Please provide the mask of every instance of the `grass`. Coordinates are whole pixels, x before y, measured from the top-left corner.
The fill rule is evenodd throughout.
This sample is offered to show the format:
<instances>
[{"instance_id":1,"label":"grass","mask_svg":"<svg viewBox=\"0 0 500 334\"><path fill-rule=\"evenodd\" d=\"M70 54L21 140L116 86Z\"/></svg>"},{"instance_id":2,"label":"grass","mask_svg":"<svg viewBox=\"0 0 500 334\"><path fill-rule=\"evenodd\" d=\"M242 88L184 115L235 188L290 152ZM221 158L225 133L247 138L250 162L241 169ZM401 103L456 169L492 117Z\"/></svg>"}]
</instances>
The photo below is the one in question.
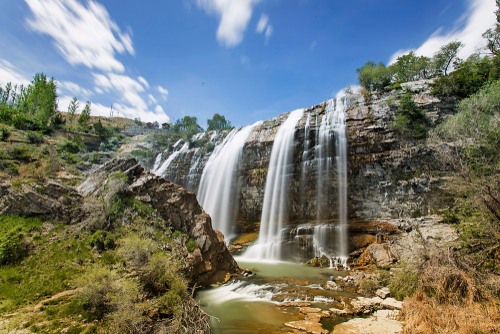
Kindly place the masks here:
<instances>
[{"instance_id":1,"label":"grass","mask_svg":"<svg viewBox=\"0 0 500 334\"><path fill-rule=\"evenodd\" d=\"M83 239L72 239L67 233L68 226L61 226L51 229L39 219L25 218L14 216L1 216L0 221L0 234L5 236L8 228L19 227L26 232L26 238L32 242L30 253L21 263L0 266L0 313L10 312L20 307L36 303L44 298L66 290L70 287L72 279L82 271L81 265L92 258L87 238Z\"/></svg>"}]
</instances>

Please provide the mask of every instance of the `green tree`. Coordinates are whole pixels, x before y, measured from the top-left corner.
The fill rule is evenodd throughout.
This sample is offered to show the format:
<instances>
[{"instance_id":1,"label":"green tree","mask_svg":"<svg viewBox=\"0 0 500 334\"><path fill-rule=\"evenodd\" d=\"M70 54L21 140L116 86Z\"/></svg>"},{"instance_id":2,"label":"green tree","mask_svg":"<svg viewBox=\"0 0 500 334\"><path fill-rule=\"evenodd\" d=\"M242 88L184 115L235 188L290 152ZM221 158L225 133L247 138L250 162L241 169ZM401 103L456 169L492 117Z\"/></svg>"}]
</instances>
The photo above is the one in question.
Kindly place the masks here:
<instances>
[{"instance_id":1,"label":"green tree","mask_svg":"<svg viewBox=\"0 0 500 334\"><path fill-rule=\"evenodd\" d=\"M496 0L497 10L496 12L497 22L494 26L486 31L482 36L487 40L487 44L485 48L494 55L496 56L500 55L500 0Z\"/></svg>"},{"instance_id":2,"label":"green tree","mask_svg":"<svg viewBox=\"0 0 500 334\"><path fill-rule=\"evenodd\" d=\"M20 108L23 112L37 120L42 126L46 126L49 120L57 110L57 92L56 94L57 87L54 78L49 79L42 73L37 73L25 92L22 92L22 97L20 103Z\"/></svg>"},{"instance_id":3,"label":"green tree","mask_svg":"<svg viewBox=\"0 0 500 334\"><path fill-rule=\"evenodd\" d=\"M459 50L464 47L463 43L459 41L453 41L441 47L439 51L434 55L433 60L434 65L436 73L446 76L450 67L457 58Z\"/></svg>"},{"instance_id":4,"label":"green tree","mask_svg":"<svg viewBox=\"0 0 500 334\"><path fill-rule=\"evenodd\" d=\"M212 119L207 120L207 131L216 130L225 130L231 128L231 122L225 119L225 117L216 113L213 117Z\"/></svg>"},{"instance_id":5,"label":"green tree","mask_svg":"<svg viewBox=\"0 0 500 334\"><path fill-rule=\"evenodd\" d=\"M409 134L414 138L420 139L426 137L426 126L430 123L424 111L420 109L416 103L413 99L412 93L409 92L402 96L398 109L398 115L395 119L392 127L399 132L404 135Z\"/></svg>"},{"instance_id":6,"label":"green tree","mask_svg":"<svg viewBox=\"0 0 500 334\"><path fill-rule=\"evenodd\" d=\"M399 83L414 81L423 79L427 79L435 75L432 69L431 62L430 58L423 56L417 56L414 51L410 51L408 54L398 57L396 62L390 66L394 75L394 80Z\"/></svg>"},{"instance_id":7,"label":"green tree","mask_svg":"<svg viewBox=\"0 0 500 334\"><path fill-rule=\"evenodd\" d=\"M79 107L79 103L76 97L74 97L70 103L68 107L68 116L70 127L73 123L73 121L77 112Z\"/></svg>"},{"instance_id":8,"label":"green tree","mask_svg":"<svg viewBox=\"0 0 500 334\"><path fill-rule=\"evenodd\" d=\"M100 136L101 138L106 139L107 139L109 135L108 131L102 124L100 120L99 120L93 124L93 128L96 134Z\"/></svg>"},{"instance_id":9,"label":"green tree","mask_svg":"<svg viewBox=\"0 0 500 334\"><path fill-rule=\"evenodd\" d=\"M382 90L383 88L391 83L392 73L390 68L387 68L383 62L376 63L372 61L368 61L365 65L360 68L356 70L358 74L358 80L361 86L370 91L373 90Z\"/></svg>"},{"instance_id":10,"label":"green tree","mask_svg":"<svg viewBox=\"0 0 500 334\"><path fill-rule=\"evenodd\" d=\"M89 101L88 100L78 120L78 124L83 128L84 128L88 127L88 123L90 119L91 109L91 102Z\"/></svg>"}]
</instances>

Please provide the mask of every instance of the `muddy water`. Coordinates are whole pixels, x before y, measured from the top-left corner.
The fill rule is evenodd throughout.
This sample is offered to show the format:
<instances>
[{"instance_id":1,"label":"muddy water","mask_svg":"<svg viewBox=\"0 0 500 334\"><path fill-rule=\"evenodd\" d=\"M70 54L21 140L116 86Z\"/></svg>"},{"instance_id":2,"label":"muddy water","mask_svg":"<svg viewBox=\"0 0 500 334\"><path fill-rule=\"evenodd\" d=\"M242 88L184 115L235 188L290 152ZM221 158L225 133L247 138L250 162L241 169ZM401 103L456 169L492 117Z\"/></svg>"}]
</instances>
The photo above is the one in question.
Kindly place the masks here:
<instances>
[{"instance_id":1,"label":"muddy water","mask_svg":"<svg viewBox=\"0 0 500 334\"><path fill-rule=\"evenodd\" d=\"M323 309L331 307L339 307L339 300L343 297L354 297L351 293L325 290L322 287L326 281L338 276L345 277L348 272L325 268L315 268L288 262L249 262L243 258L235 258L241 268L248 268L256 273L250 277L242 277L233 280L224 285L203 290L197 293L196 299L200 301L202 307L212 318L213 334L229 334L282 333L289 332L283 323L298 320L303 320L304 316L299 314L299 309L294 307L283 308L277 305L285 301L309 301L316 307ZM321 322L325 328L331 330L336 323L330 319L325 319Z\"/></svg>"}]
</instances>

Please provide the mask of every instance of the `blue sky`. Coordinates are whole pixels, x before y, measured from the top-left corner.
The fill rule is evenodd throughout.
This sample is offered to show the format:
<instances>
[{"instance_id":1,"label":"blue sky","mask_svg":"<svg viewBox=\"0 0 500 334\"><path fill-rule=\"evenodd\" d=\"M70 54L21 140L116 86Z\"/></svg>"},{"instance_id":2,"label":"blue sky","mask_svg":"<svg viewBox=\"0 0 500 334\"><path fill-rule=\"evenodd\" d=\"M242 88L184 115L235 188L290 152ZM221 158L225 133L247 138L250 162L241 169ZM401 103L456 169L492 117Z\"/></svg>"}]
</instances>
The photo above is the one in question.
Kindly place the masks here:
<instances>
[{"instance_id":1,"label":"blue sky","mask_svg":"<svg viewBox=\"0 0 500 334\"><path fill-rule=\"evenodd\" d=\"M272 118L281 113L316 104L335 96L344 86L357 83L356 69L369 60L390 62L398 56L413 49L419 54L431 56L443 44L458 39L467 44L460 55L465 58L485 43L480 35L495 22L495 0L424 0L416 1L384 0L380 1L366 0L337 1L333 0L169 0L165 1L109 0L8 0L0 3L0 85L7 82L26 83L39 71L58 80L59 110L66 110L70 99L75 96L81 101L91 100L93 115L108 115L112 103L118 115L150 121L173 121L186 115L197 117L201 126L216 113L224 115L236 126L247 125L259 120Z\"/></svg>"}]
</instances>

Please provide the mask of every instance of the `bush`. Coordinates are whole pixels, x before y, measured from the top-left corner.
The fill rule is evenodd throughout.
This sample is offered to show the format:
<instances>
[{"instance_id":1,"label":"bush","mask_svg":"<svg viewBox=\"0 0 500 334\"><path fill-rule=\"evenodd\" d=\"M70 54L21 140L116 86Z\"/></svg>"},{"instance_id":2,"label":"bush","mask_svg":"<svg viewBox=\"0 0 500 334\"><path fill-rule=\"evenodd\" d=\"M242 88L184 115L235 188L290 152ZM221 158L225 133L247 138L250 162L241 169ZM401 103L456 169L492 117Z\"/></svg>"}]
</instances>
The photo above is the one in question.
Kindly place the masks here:
<instances>
[{"instance_id":1,"label":"bush","mask_svg":"<svg viewBox=\"0 0 500 334\"><path fill-rule=\"evenodd\" d=\"M457 214L452 211L448 210L446 210L440 215L444 218L443 219L442 223L454 225L460 223L460 220Z\"/></svg>"},{"instance_id":2,"label":"bush","mask_svg":"<svg viewBox=\"0 0 500 334\"><path fill-rule=\"evenodd\" d=\"M404 135L409 133L413 138L418 139L425 138L426 134L426 127L430 122L424 111L420 109L413 99L412 92L408 92L402 96L398 109L398 114L391 126L394 129Z\"/></svg>"},{"instance_id":3,"label":"bush","mask_svg":"<svg viewBox=\"0 0 500 334\"><path fill-rule=\"evenodd\" d=\"M190 239L185 244L189 253L191 253L196 249L198 248L198 244L194 240Z\"/></svg>"},{"instance_id":4,"label":"bush","mask_svg":"<svg viewBox=\"0 0 500 334\"><path fill-rule=\"evenodd\" d=\"M86 149L85 145L82 140L80 136L74 136L76 137L72 140L64 140L62 144L60 145L59 150L61 152L66 152L75 154L80 152L84 152Z\"/></svg>"},{"instance_id":5,"label":"bush","mask_svg":"<svg viewBox=\"0 0 500 334\"><path fill-rule=\"evenodd\" d=\"M121 143L120 144L120 139L116 137L112 137L108 142L107 140L102 142L100 145L100 151L107 152L116 151L119 147Z\"/></svg>"},{"instance_id":6,"label":"bush","mask_svg":"<svg viewBox=\"0 0 500 334\"><path fill-rule=\"evenodd\" d=\"M28 145L22 144L16 144L11 146L10 146L7 151L9 155L12 159L24 161L31 161L33 158L31 149Z\"/></svg>"},{"instance_id":7,"label":"bush","mask_svg":"<svg viewBox=\"0 0 500 334\"><path fill-rule=\"evenodd\" d=\"M10 129L4 126L0 126L0 140L3 141L8 141L6 140L10 137L11 133Z\"/></svg>"},{"instance_id":8,"label":"bush","mask_svg":"<svg viewBox=\"0 0 500 334\"><path fill-rule=\"evenodd\" d=\"M53 128L58 129L62 128L66 123L66 119L63 116L61 112L56 112L52 117L50 121L50 124Z\"/></svg>"},{"instance_id":9,"label":"bush","mask_svg":"<svg viewBox=\"0 0 500 334\"><path fill-rule=\"evenodd\" d=\"M113 310L112 299L112 295L119 291L118 290L115 281L119 278L115 271L110 270L101 265L95 265L88 269L77 279L76 283L79 288L78 293L78 297L82 303L84 308L94 317L98 319L102 319L107 314Z\"/></svg>"},{"instance_id":10,"label":"bush","mask_svg":"<svg viewBox=\"0 0 500 334\"><path fill-rule=\"evenodd\" d=\"M11 264L15 263L24 257L27 253L28 249L27 244L25 241L25 236L23 231L20 227L16 227L7 232L4 236L0 238L0 265L4 265Z\"/></svg>"},{"instance_id":11,"label":"bush","mask_svg":"<svg viewBox=\"0 0 500 334\"><path fill-rule=\"evenodd\" d=\"M26 135L26 140L31 144L39 144L43 143L43 136L42 134L38 132L28 131Z\"/></svg>"},{"instance_id":12,"label":"bush","mask_svg":"<svg viewBox=\"0 0 500 334\"><path fill-rule=\"evenodd\" d=\"M139 268L147 264L152 255L157 249L157 247L153 241L149 239L142 239L135 235L131 235L120 242L121 246L118 250L118 255L128 261L134 267Z\"/></svg>"}]
</instances>

